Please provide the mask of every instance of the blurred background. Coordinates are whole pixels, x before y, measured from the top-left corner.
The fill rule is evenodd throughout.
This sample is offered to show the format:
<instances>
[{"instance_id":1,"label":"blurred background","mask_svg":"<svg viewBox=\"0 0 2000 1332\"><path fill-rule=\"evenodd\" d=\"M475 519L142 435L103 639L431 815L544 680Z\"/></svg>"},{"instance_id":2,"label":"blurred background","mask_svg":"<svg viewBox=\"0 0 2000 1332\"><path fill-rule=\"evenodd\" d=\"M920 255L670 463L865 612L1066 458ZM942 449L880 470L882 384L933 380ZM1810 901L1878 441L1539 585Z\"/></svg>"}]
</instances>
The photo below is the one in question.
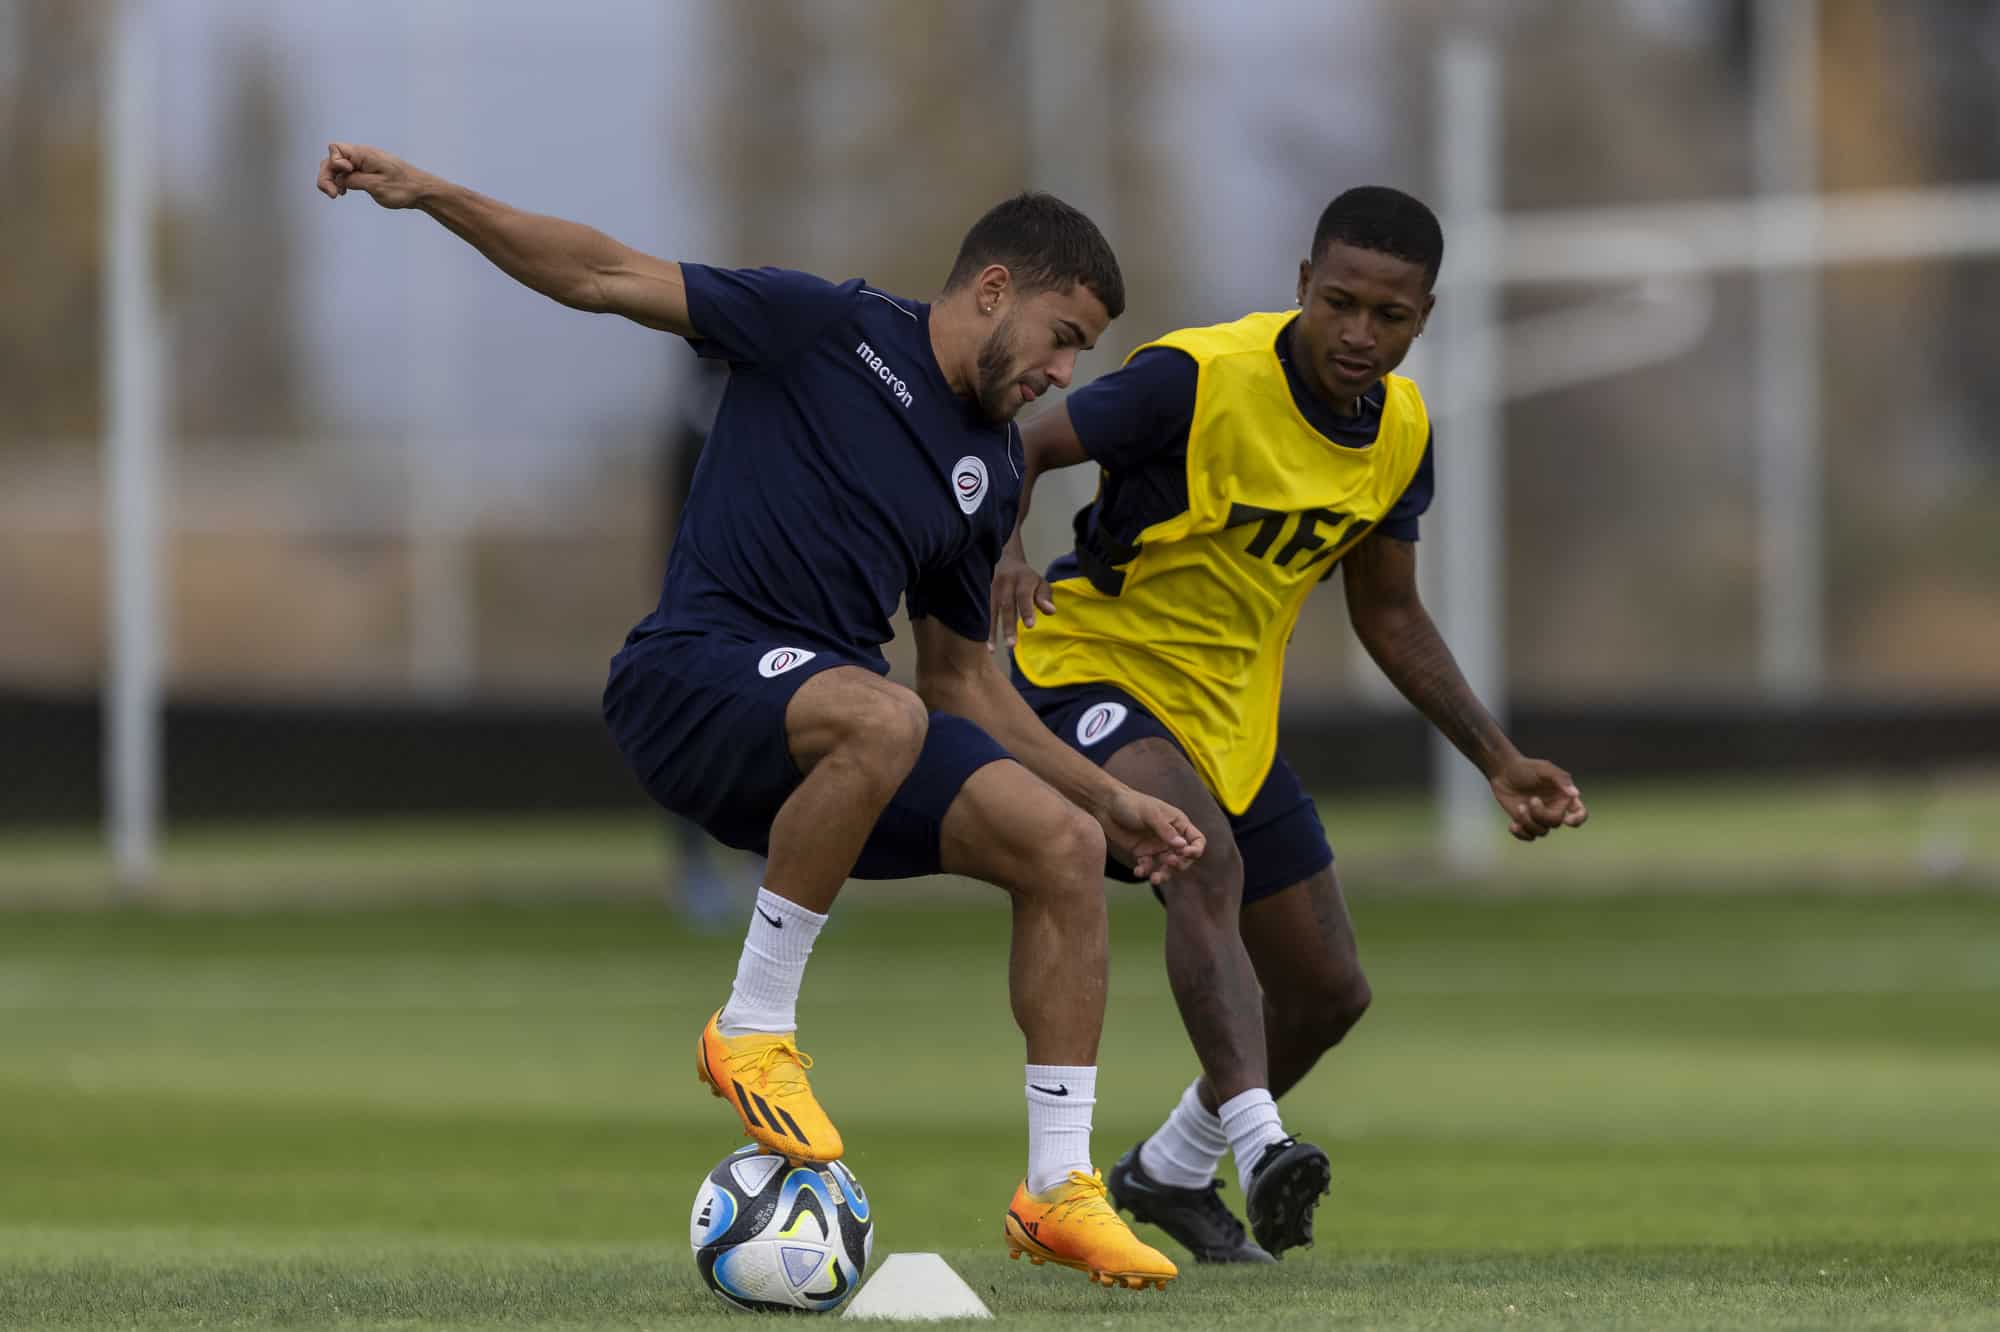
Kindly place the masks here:
<instances>
[{"instance_id":1,"label":"blurred background","mask_svg":"<svg viewBox=\"0 0 2000 1332\"><path fill-rule=\"evenodd\" d=\"M686 1074L686 1040L727 989L758 869L650 809L597 716L607 658L655 600L685 472L719 388L677 339L565 310L514 285L429 219L313 192L327 140L371 142L512 203L592 222L645 251L724 264L783 264L929 297L973 218L1021 187L1054 189L1095 216L1121 255L1131 300L1081 377L1166 329L1287 307L1318 211L1346 186L1387 182L1431 200L1448 233L1436 318L1409 363L1437 420L1439 494L1419 548L1426 599L1472 679L1523 746L1574 771L1594 811L1587 828L1515 846L1472 768L1440 749L1350 641L1337 579L1313 598L1288 652L1283 747L1318 795L1377 1000L1366 1022L1285 1101L1286 1124L1329 1147L1337 1175L1316 1248L1260 1275L1192 1272L1160 1306L1008 1265L992 1241L1023 1150L1001 894L935 881L850 889L820 942L801 998L815 1081L877 1206L877 1251L937 1249L1022 1326L1360 1321L1372 1326L1987 1326L2000 1295L2000 539L2000 5L1882 0L574 0L0 0L0 1200L0 1326L709 1326L677 1211L737 1128ZM1194 1067L1159 960L1164 917L1144 890L1117 888L1096 1151L1103 1166L1160 1122ZM1035 506L1030 553L1053 558L1092 477L1056 477Z\"/></svg>"},{"instance_id":2,"label":"blurred background","mask_svg":"<svg viewBox=\"0 0 2000 1332\"><path fill-rule=\"evenodd\" d=\"M1350 184L1394 183L1434 202L1448 226L1438 321L1409 364L1438 413L1440 500L1423 528L1426 593L1470 673L1528 747L1568 765L1595 797L1652 789L1650 802L1531 863L1499 849L1476 774L1426 747L1425 730L1351 642L1335 581L1310 602L1288 658L1287 753L1354 816L1335 842L1417 865L1536 878L1764 854L1806 873L2000 874L2000 373L2000 8L1855 0L1196 4L1186 0L891 0L253 3L249 0L0 0L0 147L7 184L0 347L0 886L36 900L145 889L220 827L299 847L299 823L449 815L579 829L553 863L599 865L602 885L653 885L673 857L596 721L606 658L655 598L683 468L716 394L678 340L538 299L425 218L318 196L311 178L329 137L375 143L510 202L591 222L647 251L723 264L782 264L929 296L973 217L1009 191L1049 187L1091 212L1119 250L1132 300L1079 379L1165 329L1287 306L1318 209ZM1092 477L1051 480L1029 533L1036 558L1054 556ZM297 852L307 862L381 859L381 838ZM166 881L184 897L217 892L215 861ZM1822 814L1772 833L1809 786ZM505 875L465 867L462 889Z\"/></svg>"}]
</instances>

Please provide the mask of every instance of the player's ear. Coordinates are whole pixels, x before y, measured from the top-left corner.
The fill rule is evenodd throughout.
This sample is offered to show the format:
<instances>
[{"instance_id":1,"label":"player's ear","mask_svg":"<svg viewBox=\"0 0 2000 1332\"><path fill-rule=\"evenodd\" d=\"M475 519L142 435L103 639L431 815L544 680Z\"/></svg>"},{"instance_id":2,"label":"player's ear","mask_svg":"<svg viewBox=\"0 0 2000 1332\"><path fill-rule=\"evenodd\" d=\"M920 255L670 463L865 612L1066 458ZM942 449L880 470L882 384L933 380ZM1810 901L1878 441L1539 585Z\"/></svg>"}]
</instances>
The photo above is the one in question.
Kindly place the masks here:
<instances>
[{"instance_id":1,"label":"player's ear","mask_svg":"<svg viewBox=\"0 0 2000 1332\"><path fill-rule=\"evenodd\" d=\"M1306 295L1309 289L1312 266L1311 259L1301 259L1297 287L1297 303L1302 306L1305 304Z\"/></svg>"},{"instance_id":2,"label":"player's ear","mask_svg":"<svg viewBox=\"0 0 2000 1332\"><path fill-rule=\"evenodd\" d=\"M994 263L986 266L975 280L974 289L978 305L983 313L992 313L1011 283L1011 273L1004 264Z\"/></svg>"},{"instance_id":3,"label":"player's ear","mask_svg":"<svg viewBox=\"0 0 2000 1332\"><path fill-rule=\"evenodd\" d=\"M1436 303L1436 298L1434 294L1427 294L1417 321L1417 326L1413 337L1421 336L1427 324Z\"/></svg>"}]
</instances>

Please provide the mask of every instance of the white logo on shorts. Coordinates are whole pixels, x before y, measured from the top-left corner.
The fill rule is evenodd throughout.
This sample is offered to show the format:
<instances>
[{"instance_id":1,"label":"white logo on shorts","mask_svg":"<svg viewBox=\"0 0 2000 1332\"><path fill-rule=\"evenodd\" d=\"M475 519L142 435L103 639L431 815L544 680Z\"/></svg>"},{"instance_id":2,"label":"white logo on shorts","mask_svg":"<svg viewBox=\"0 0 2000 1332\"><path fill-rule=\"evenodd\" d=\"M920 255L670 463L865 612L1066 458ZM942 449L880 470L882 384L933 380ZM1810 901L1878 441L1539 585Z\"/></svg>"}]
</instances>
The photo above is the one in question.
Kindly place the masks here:
<instances>
[{"instance_id":1,"label":"white logo on shorts","mask_svg":"<svg viewBox=\"0 0 2000 1332\"><path fill-rule=\"evenodd\" d=\"M976 456L968 455L960 459L954 466L952 480L954 494L961 511L969 516L976 510L987 492L989 480L986 466L982 459Z\"/></svg>"},{"instance_id":2,"label":"white logo on shorts","mask_svg":"<svg viewBox=\"0 0 2000 1332\"><path fill-rule=\"evenodd\" d=\"M1115 702L1101 702L1087 709L1078 722L1076 732L1078 743L1086 747L1094 745L1120 726L1128 714L1128 709L1122 704Z\"/></svg>"},{"instance_id":3,"label":"white logo on shorts","mask_svg":"<svg viewBox=\"0 0 2000 1332\"><path fill-rule=\"evenodd\" d=\"M813 658L817 654L811 651L789 647L780 647L767 652L758 663L759 674L766 678L771 678L791 670Z\"/></svg>"}]
</instances>

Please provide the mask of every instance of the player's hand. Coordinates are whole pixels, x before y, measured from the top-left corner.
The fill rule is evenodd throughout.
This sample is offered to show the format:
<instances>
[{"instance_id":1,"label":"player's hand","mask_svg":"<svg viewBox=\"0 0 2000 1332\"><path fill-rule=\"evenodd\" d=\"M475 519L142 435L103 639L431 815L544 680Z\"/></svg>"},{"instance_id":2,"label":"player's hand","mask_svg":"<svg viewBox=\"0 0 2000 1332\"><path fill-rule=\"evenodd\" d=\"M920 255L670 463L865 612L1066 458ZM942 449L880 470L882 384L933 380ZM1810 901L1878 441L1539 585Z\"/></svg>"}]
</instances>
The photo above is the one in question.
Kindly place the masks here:
<instances>
[{"instance_id":1,"label":"player's hand","mask_svg":"<svg viewBox=\"0 0 2000 1332\"><path fill-rule=\"evenodd\" d=\"M1098 817L1105 832L1108 846L1119 859L1130 864L1134 872L1156 885L1164 883L1176 872L1193 864L1205 851L1205 836L1180 809L1128 787L1115 796Z\"/></svg>"},{"instance_id":2,"label":"player's hand","mask_svg":"<svg viewBox=\"0 0 2000 1332\"><path fill-rule=\"evenodd\" d=\"M359 189L384 208L397 209L408 208L415 203L428 177L398 157L379 149L363 145L336 142L329 144L326 158L320 164L317 187L328 198L339 198L350 189Z\"/></svg>"},{"instance_id":3,"label":"player's hand","mask_svg":"<svg viewBox=\"0 0 2000 1332\"><path fill-rule=\"evenodd\" d=\"M1587 809L1570 774L1550 762L1520 757L1489 779L1494 796L1509 818L1509 833L1520 841L1534 841L1560 828L1581 826L1588 818Z\"/></svg>"},{"instance_id":4,"label":"player's hand","mask_svg":"<svg viewBox=\"0 0 2000 1332\"><path fill-rule=\"evenodd\" d=\"M992 634L988 644L990 652L1013 646L1017 640L1017 622L1033 627L1038 607L1043 613L1054 614L1056 609L1050 586L1037 570L1027 561L1015 542L1010 542L996 566L991 591L993 621Z\"/></svg>"}]
</instances>

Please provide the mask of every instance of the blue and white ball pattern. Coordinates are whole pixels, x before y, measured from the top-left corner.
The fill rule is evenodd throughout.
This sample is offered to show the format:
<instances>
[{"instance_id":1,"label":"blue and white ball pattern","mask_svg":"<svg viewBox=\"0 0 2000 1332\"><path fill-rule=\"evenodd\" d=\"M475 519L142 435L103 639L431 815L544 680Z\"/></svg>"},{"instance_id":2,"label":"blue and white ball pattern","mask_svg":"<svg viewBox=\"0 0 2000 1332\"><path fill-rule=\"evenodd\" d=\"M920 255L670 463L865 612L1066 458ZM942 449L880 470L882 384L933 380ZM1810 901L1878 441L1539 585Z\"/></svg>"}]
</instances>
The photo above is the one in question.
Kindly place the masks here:
<instances>
[{"instance_id":1,"label":"blue and white ball pattern","mask_svg":"<svg viewBox=\"0 0 2000 1332\"><path fill-rule=\"evenodd\" d=\"M872 1250L873 1229L868 1199L852 1172L841 1161L819 1166L792 1163L753 1144L737 1150L717 1164L704 1179L691 1211L690 1238L697 1268L706 1286L725 1302L745 1311L828 1312L838 1309L862 1282Z\"/></svg>"}]
</instances>

